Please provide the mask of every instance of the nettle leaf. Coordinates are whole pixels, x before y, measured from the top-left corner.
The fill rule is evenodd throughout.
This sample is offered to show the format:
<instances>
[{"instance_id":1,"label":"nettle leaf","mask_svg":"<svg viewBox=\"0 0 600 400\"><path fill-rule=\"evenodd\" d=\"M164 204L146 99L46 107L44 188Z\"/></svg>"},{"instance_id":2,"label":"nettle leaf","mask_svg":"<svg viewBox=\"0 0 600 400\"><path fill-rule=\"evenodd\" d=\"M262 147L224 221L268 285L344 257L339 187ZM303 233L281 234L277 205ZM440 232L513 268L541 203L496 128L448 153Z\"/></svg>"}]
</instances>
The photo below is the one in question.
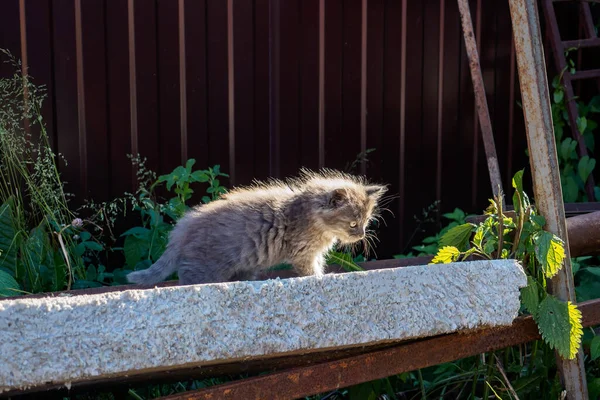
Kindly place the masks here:
<instances>
[{"instance_id":1,"label":"nettle leaf","mask_svg":"<svg viewBox=\"0 0 600 400\"><path fill-rule=\"evenodd\" d=\"M513 207L518 214L522 208L525 209L529 206L529 200L523 189L523 178L524 170L520 170L515 173L512 180L512 185L515 189L515 193L513 195Z\"/></svg>"},{"instance_id":2,"label":"nettle leaf","mask_svg":"<svg viewBox=\"0 0 600 400\"><path fill-rule=\"evenodd\" d=\"M440 239L440 247L451 246L455 247L459 249L464 249L468 243L472 232L475 225L470 223L466 223L454 227L445 233Z\"/></svg>"},{"instance_id":3,"label":"nettle leaf","mask_svg":"<svg viewBox=\"0 0 600 400\"><path fill-rule=\"evenodd\" d=\"M483 225L479 225L476 230L473 240L473 245L477 247L477 248L481 248L483 240L485 233L490 229Z\"/></svg>"},{"instance_id":4,"label":"nettle leaf","mask_svg":"<svg viewBox=\"0 0 600 400\"><path fill-rule=\"evenodd\" d=\"M453 262L457 261L460 255L460 251L456 247L452 246L447 246L440 248L436 255L432 260L430 264L444 264Z\"/></svg>"},{"instance_id":5,"label":"nettle leaf","mask_svg":"<svg viewBox=\"0 0 600 400\"><path fill-rule=\"evenodd\" d=\"M556 349L561 356L566 359L571 359L575 357L580 346L583 333L581 322L581 313L573 303L562 301L553 296L549 295L539 305L538 311L535 319L538 325L539 330L543 338L551 348Z\"/></svg>"},{"instance_id":6,"label":"nettle leaf","mask_svg":"<svg viewBox=\"0 0 600 400\"><path fill-rule=\"evenodd\" d=\"M534 236L535 248L535 254L538 261L541 264L544 274L547 278L551 278L556 275L562 266L562 263L565 257L564 243L561 239L549 232L545 231L540 232Z\"/></svg>"},{"instance_id":7,"label":"nettle leaf","mask_svg":"<svg viewBox=\"0 0 600 400\"><path fill-rule=\"evenodd\" d=\"M134 227L121 234L121 237L131 235L135 236L139 238L147 238L151 231L147 228L138 226L139 227Z\"/></svg>"},{"instance_id":8,"label":"nettle leaf","mask_svg":"<svg viewBox=\"0 0 600 400\"><path fill-rule=\"evenodd\" d=\"M20 289L19 285L13 276L4 271L0 270L0 297L4 297L15 296L20 294Z\"/></svg>"},{"instance_id":9,"label":"nettle leaf","mask_svg":"<svg viewBox=\"0 0 600 400\"><path fill-rule=\"evenodd\" d=\"M594 360L600 357L600 336L595 336L592 340L590 344L590 349L591 359Z\"/></svg>"},{"instance_id":10,"label":"nettle leaf","mask_svg":"<svg viewBox=\"0 0 600 400\"><path fill-rule=\"evenodd\" d=\"M124 244L124 251L126 262L130 267L134 267L141 259L146 253L148 249L148 241L131 235L126 237Z\"/></svg>"},{"instance_id":11,"label":"nettle leaf","mask_svg":"<svg viewBox=\"0 0 600 400\"><path fill-rule=\"evenodd\" d=\"M455 210L451 213L447 213L443 214L444 217L453 221L461 222L465 219L466 215L461 209L457 208L455 208Z\"/></svg>"},{"instance_id":12,"label":"nettle leaf","mask_svg":"<svg viewBox=\"0 0 600 400\"><path fill-rule=\"evenodd\" d=\"M525 307L530 314L536 315L540 303L539 298L538 284L534 278L528 275L527 280L528 283L527 286L521 289L521 296L522 302Z\"/></svg>"}]
</instances>

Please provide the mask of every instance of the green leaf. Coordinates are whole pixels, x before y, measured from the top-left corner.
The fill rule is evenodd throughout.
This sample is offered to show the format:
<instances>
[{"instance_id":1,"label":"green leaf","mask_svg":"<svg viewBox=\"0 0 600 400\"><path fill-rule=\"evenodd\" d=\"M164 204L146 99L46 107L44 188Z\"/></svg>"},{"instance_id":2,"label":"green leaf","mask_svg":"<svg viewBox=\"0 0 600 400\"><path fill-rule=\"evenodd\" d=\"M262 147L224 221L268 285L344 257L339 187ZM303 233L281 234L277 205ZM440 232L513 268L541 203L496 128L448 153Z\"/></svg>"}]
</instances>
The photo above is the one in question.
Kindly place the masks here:
<instances>
[{"instance_id":1,"label":"green leaf","mask_svg":"<svg viewBox=\"0 0 600 400\"><path fill-rule=\"evenodd\" d=\"M124 245L124 252L127 265L132 268L138 263L148 250L148 241L136 237L132 235L126 237Z\"/></svg>"},{"instance_id":2,"label":"green leaf","mask_svg":"<svg viewBox=\"0 0 600 400\"><path fill-rule=\"evenodd\" d=\"M561 158L562 159L566 161L567 161L571 159L574 151L577 144L577 142L576 142L570 138L565 138L561 144L559 154Z\"/></svg>"},{"instance_id":3,"label":"green leaf","mask_svg":"<svg viewBox=\"0 0 600 400\"><path fill-rule=\"evenodd\" d=\"M557 103L561 103L564 97L564 91L562 90L555 90L553 96L554 102Z\"/></svg>"},{"instance_id":4,"label":"green leaf","mask_svg":"<svg viewBox=\"0 0 600 400\"><path fill-rule=\"evenodd\" d=\"M592 120L588 120L588 132L587 132L583 135L586 146L589 150L593 152L595 149L595 138L593 133L589 132L591 123L593 122ZM598 125L595 123L594 121L594 125Z\"/></svg>"},{"instance_id":5,"label":"green leaf","mask_svg":"<svg viewBox=\"0 0 600 400\"><path fill-rule=\"evenodd\" d=\"M451 213L447 213L443 214L444 217L453 221L458 221L456 222L462 223L464 220L466 216L465 212L458 208L454 208L456 209Z\"/></svg>"},{"instance_id":6,"label":"green leaf","mask_svg":"<svg viewBox=\"0 0 600 400\"><path fill-rule=\"evenodd\" d=\"M20 289L19 285L15 279L11 275L4 271L0 270L0 297L6 297L20 295Z\"/></svg>"},{"instance_id":7,"label":"green leaf","mask_svg":"<svg viewBox=\"0 0 600 400\"><path fill-rule=\"evenodd\" d=\"M188 173L191 173L191 170L193 166L196 162L196 160L192 158L191 158L187 160L186 165L185 167Z\"/></svg>"},{"instance_id":8,"label":"green leaf","mask_svg":"<svg viewBox=\"0 0 600 400\"><path fill-rule=\"evenodd\" d=\"M95 281L97 278L97 272L96 267L92 264L90 265L89 265L86 271L86 280L91 281Z\"/></svg>"},{"instance_id":9,"label":"green leaf","mask_svg":"<svg viewBox=\"0 0 600 400\"><path fill-rule=\"evenodd\" d=\"M17 254L19 246L17 231L11 207L13 201L12 197L0 207L0 267L4 268L15 273L17 262Z\"/></svg>"},{"instance_id":10,"label":"green leaf","mask_svg":"<svg viewBox=\"0 0 600 400\"><path fill-rule=\"evenodd\" d=\"M587 121L586 117L582 116L578 117L577 117L576 121L578 130L582 134L584 133L587 127Z\"/></svg>"},{"instance_id":11,"label":"green leaf","mask_svg":"<svg viewBox=\"0 0 600 400\"><path fill-rule=\"evenodd\" d=\"M527 278L528 285L521 289L521 296L522 302L525 307L530 314L536 315L539 305L539 296L538 285L536 281L533 277L529 276Z\"/></svg>"},{"instance_id":12,"label":"green leaf","mask_svg":"<svg viewBox=\"0 0 600 400\"><path fill-rule=\"evenodd\" d=\"M460 250L464 250L469 241L472 232L475 225L470 223L466 223L461 225L456 226L445 233L440 239L439 243L440 247L451 246L458 248Z\"/></svg>"},{"instance_id":13,"label":"green leaf","mask_svg":"<svg viewBox=\"0 0 600 400\"><path fill-rule=\"evenodd\" d=\"M596 164L596 160L586 155L579 160L578 165L578 174L584 184L594 169Z\"/></svg>"},{"instance_id":14,"label":"green leaf","mask_svg":"<svg viewBox=\"0 0 600 400\"><path fill-rule=\"evenodd\" d=\"M515 189L515 193L513 195L513 206L516 212L519 213L521 209L526 209L529 205L529 200L523 189L523 178L524 170L520 170L515 173L512 180L512 185Z\"/></svg>"},{"instance_id":15,"label":"green leaf","mask_svg":"<svg viewBox=\"0 0 600 400\"><path fill-rule=\"evenodd\" d=\"M133 235L139 238L147 238L150 233L150 229L143 227L141 227L137 226L139 227L134 227L128 230L119 236L122 236L120 237L131 235Z\"/></svg>"},{"instance_id":16,"label":"green leaf","mask_svg":"<svg viewBox=\"0 0 600 400\"><path fill-rule=\"evenodd\" d=\"M588 379L588 385L589 399L597 399L600 395L600 378L595 378L593 379Z\"/></svg>"},{"instance_id":17,"label":"green leaf","mask_svg":"<svg viewBox=\"0 0 600 400\"><path fill-rule=\"evenodd\" d=\"M358 271L363 271L363 269L354 262L350 254L338 252L330 252L327 256L327 261L326 259L327 264L337 264L344 268L347 272Z\"/></svg>"},{"instance_id":18,"label":"green leaf","mask_svg":"<svg viewBox=\"0 0 600 400\"><path fill-rule=\"evenodd\" d=\"M565 255L564 244L561 239L549 232L545 231L542 231L534 236L535 248L535 255L543 270L544 274L547 278L551 278L556 275L561 268Z\"/></svg>"},{"instance_id":19,"label":"green leaf","mask_svg":"<svg viewBox=\"0 0 600 400\"><path fill-rule=\"evenodd\" d=\"M62 290L66 286L67 282L67 266L65 261L64 256L60 250L53 252L53 271L52 284L53 286L52 291L57 291Z\"/></svg>"},{"instance_id":20,"label":"green leaf","mask_svg":"<svg viewBox=\"0 0 600 400\"><path fill-rule=\"evenodd\" d=\"M600 357L600 336L595 336L592 340L590 344L590 349L591 359L594 360Z\"/></svg>"},{"instance_id":21,"label":"green leaf","mask_svg":"<svg viewBox=\"0 0 600 400\"><path fill-rule=\"evenodd\" d=\"M460 255L460 251L456 247L450 246L445 246L440 249L436 255L432 260L430 264L444 264L454 262L457 260Z\"/></svg>"},{"instance_id":22,"label":"green leaf","mask_svg":"<svg viewBox=\"0 0 600 400\"><path fill-rule=\"evenodd\" d=\"M81 235L79 235L82 241L86 241L90 239L91 238L91 234L87 231L84 231L79 234Z\"/></svg>"},{"instance_id":23,"label":"green leaf","mask_svg":"<svg viewBox=\"0 0 600 400\"><path fill-rule=\"evenodd\" d=\"M209 176L207 175L205 171L196 171L191 175L194 181L199 182L206 182L209 180Z\"/></svg>"},{"instance_id":24,"label":"green leaf","mask_svg":"<svg viewBox=\"0 0 600 400\"><path fill-rule=\"evenodd\" d=\"M591 112L600 113L600 95L596 95L596 96L592 98L589 104L590 110Z\"/></svg>"},{"instance_id":25,"label":"green leaf","mask_svg":"<svg viewBox=\"0 0 600 400\"><path fill-rule=\"evenodd\" d=\"M84 242L85 248L86 246L89 250L96 251L101 251L105 248L99 243L94 241L86 241L88 242Z\"/></svg>"},{"instance_id":26,"label":"green leaf","mask_svg":"<svg viewBox=\"0 0 600 400\"><path fill-rule=\"evenodd\" d=\"M570 175L563 180L561 179L564 201L565 203L569 203L576 202L579 192L579 188L575 180Z\"/></svg>"},{"instance_id":27,"label":"green leaf","mask_svg":"<svg viewBox=\"0 0 600 400\"><path fill-rule=\"evenodd\" d=\"M556 349L561 356L566 359L571 359L575 357L580 346L583 333L581 322L581 313L573 303L562 301L553 296L548 295L540 304L535 318L542 336L551 348Z\"/></svg>"}]
</instances>

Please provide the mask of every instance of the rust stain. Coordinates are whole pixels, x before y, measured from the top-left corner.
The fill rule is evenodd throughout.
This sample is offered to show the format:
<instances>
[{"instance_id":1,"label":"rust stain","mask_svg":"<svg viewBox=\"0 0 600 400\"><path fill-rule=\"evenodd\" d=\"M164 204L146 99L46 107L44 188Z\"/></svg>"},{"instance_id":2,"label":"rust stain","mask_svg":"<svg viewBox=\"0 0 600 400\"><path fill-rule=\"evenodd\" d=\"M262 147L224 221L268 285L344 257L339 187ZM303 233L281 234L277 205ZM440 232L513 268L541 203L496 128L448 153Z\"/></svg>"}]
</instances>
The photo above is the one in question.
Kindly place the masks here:
<instances>
[{"instance_id":1,"label":"rust stain","mask_svg":"<svg viewBox=\"0 0 600 400\"><path fill-rule=\"evenodd\" d=\"M297 384L299 381L300 375L297 373L293 373L295 374L290 374L288 377L289 380Z\"/></svg>"}]
</instances>

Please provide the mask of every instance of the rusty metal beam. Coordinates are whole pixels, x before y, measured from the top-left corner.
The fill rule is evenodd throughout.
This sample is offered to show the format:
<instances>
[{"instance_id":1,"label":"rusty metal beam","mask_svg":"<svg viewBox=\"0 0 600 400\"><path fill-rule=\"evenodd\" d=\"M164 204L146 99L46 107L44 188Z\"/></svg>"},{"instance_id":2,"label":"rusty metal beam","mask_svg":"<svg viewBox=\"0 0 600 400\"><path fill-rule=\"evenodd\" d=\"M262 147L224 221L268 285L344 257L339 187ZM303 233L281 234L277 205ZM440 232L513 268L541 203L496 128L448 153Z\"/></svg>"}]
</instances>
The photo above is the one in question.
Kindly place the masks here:
<instances>
[{"instance_id":1,"label":"rusty metal beam","mask_svg":"<svg viewBox=\"0 0 600 400\"><path fill-rule=\"evenodd\" d=\"M566 245L566 255L563 267L559 273L551 282L551 290L560 299L576 302L566 222L552 118L549 93L537 5L535 0L509 0L522 100L526 126L536 205L541 215L545 217L547 222L546 229L563 239ZM574 360L564 360L556 353L558 369L569 399L588 399L585 371L583 363L583 353L581 348Z\"/></svg>"},{"instance_id":2,"label":"rusty metal beam","mask_svg":"<svg viewBox=\"0 0 600 400\"><path fill-rule=\"evenodd\" d=\"M369 353L314 365L291 369L262 376L244 379L200 390L173 395L161 398L163 400L240 399L293 399L325 392L426 367L540 339L538 329L531 317L520 317L510 327L487 329L466 333L458 333L421 340ZM583 326L588 327L600 324L600 299L581 303L579 306L583 314Z\"/></svg>"},{"instance_id":3,"label":"rusty metal beam","mask_svg":"<svg viewBox=\"0 0 600 400\"><path fill-rule=\"evenodd\" d=\"M474 91L477 111L483 139L491 185L492 185L492 194L497 195L502 189L502 184L498 160L495 146L492 126L486 96L485 88L480 65L478 52L468 0L457 0L461 18L463 33Z\"/></svg>"},{"instance_id":4,"label":"rusty metal beam","mask_svg":"<svg viewBox=\"0 0 600 400\"><path fill-rule=\"evenodd\" d=\"M576 257L590 255L600 255L600 210L592 213L577 215L567 219L567 228L569 240L569 248L572 257ZM475 224L482 222L490 216L487 215L478 215L467 218L467 221ZM512 218L516 217L514 211L509 211L504 214Z\"/></svg>"}]
</instances>

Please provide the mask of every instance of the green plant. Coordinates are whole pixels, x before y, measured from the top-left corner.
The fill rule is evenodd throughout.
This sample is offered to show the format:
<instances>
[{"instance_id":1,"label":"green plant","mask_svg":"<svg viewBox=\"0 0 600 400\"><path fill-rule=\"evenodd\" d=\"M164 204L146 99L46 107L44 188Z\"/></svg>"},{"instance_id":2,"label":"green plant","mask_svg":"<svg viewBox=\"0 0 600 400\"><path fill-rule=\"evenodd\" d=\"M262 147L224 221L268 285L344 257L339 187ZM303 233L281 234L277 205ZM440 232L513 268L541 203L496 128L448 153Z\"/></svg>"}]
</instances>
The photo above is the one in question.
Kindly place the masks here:
<instances>
[{"instance_id":1,"label":"green plant","mask_svg":"<svg viewBox=\"0 0 600 400\"><path fill-rule=\"evenodd\" d=\"M220 166L216 165L205 170L192 170L196 160L190 158L184 166L179 166L170 173L158 177L152 172L147 170L142 159L137 155L131 158L137 168L139 187L135 195L129 193L129 198L133 205L133 209L140 214L141 226L136 226L128 230L121 235L124 239L123 250L126 264L124 268L115 269L113 277L117 283L126 283L125 275L131 270L145 269L158 260L164 251L168 241L168 236L175 222L189 209L188 203L194 192L191 185L197 183L208 183L206 190L207 195L202 197L202 202L207 203L216 199L227 190L220 183L219 177L229 177L220 171ZM166 187L167 191L176 194L165 202L161 202L156 195L156 190L163 185Z\"/></svg>"},{"instance_id":2,"label":"green plant","mask_svg":"<svg viewBox=\"0 0 600 400\"><path fill-rule=\"evenodd\" d=\"M419 256L435 255L439 249L440 245L440 240L445 234L449 230L459 225L465 224L468 216L464 211L456 207L453 212L443 214L442 217L450 221L439 232L434 235L425 237L420 245L412 246L412 250L416 251L416 255L413 251L410 252L392 256L397 259L414 257ZM410 242L414 236L415 232L421 229L421 225L434 222L434 219L431 214L438 211L439 201L437 201L422 211L422 219L415 216L414 218L419 223L408 242Z\"/></svg>"},{"instance_id":3,"label":"green plant","mask_svg":"<svg viewBox=\"0 0 600 400\"><path fill-rule=\"evenodd\" d=\"M533 317L545 342L552 348L556 349L563 358L574 358L580 346L582 334L581 314L574 303L562 301L548 293L547 287L549 279L555 276L562 267L565 255L564 242L554 234L543 230L545 219L537 213L523 189L522 183L523 171L519 171L513 178L515 219L505 216L502 207L502 199L499 197L492 199L486 220L477 225L469 223L457 226L448 231L440 240L442 246L431 263L448 263L474 256L486 259L501 258L513 258L521 261L528 276L528 286L522 290L522 302L524 307ZM473 240L469 239L474 232Z\"/></svg>"},{"instance_id":4,"label":"green plant","mask_svg":"<svg viewBox=\"0 0 600 400\"><path fill-rule=\"evenodd\" d=\"M85 222L75 217L68 207L68 195L65 191L56 164L56 156L51 148L40 109L46 95L45 88L34 84L29 76L21 74L21 64L8 51L0 49L6 60L15 70L12 76L0 79L0 295L62 290L70 288L76 280L85 278L87 272L84 257L85 250L98 251L98 243L92 242L82 252L75 238L84 231Z\"/></svg>"},{"instance_id":5,"label":"green plant","mask_svg":"<svg viewBox=\"0 0 600 400\"><path fill-rule=\"evenodd\" d=\"M588 177L595 171L596 160L589 156L579 157L577 149L577 141L564 135L564 128L576 129L582 134L587 149L593 153L595 149L595 139L594 132L599 125L592 119L592 114L600 114L600 95L595 96L586 104L580 100L566 98L565 88L562 82L564 73L575 73L574 62L568 58L569 66L552 80L552 115L560 169L564 201L569 202L594 201L600 198L600 187L596 186L594 190L595 199L589 199L585 187ZM576 101L578 114L576 127L570 127L567 105L568 101ZM567 56L574 49L568 49L566 53Z\"/></svg>"}]
</instances>

